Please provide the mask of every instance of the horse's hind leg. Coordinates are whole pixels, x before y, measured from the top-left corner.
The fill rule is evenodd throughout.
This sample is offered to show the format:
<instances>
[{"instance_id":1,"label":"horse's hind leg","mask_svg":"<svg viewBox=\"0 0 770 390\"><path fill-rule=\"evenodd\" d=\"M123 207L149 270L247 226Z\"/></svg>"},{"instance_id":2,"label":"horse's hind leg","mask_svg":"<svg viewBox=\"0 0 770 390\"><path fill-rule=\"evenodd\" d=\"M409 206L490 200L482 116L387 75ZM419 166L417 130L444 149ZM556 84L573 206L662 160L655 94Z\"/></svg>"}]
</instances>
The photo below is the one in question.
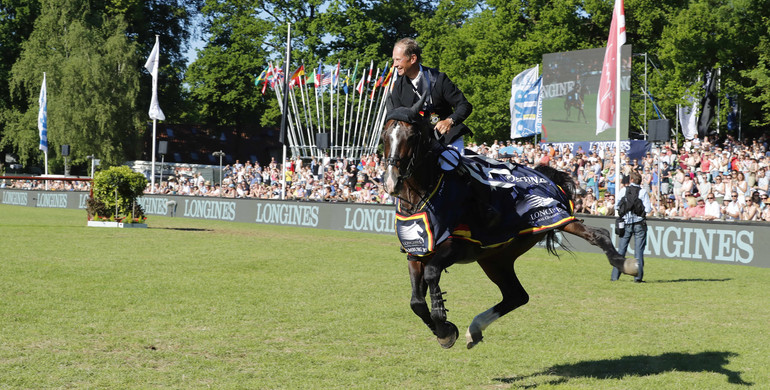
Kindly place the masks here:
<instances>
[{"instance_id":1,"label":"horse's hind leg","mask_svg":"<svg viewBox=\"0 0 770 390\"><path fill-rule=\"evenodd\" d=\"M603 250L612 266L617 268L627 275L636 276L638 273L638 267L635 259L631 258L626 258L618 253L612 243L609 231L606 229L593 227L586 225L579 221L575 221L561 228L564 231L583 238L591 244L597 246Z\"/></svg>"},{"instance_id":2,"label":"horse's hind leg","mask_svg":"<svg viewBox=\"0 0 770 390\"><path fill-rule=\"evenodd\" d=\"M490 280L496 284L502 293L502 301L491 308L477 315L469 326L466 335L467 349L472 348L483 339L482 332L494 321L517 308L526 304L529 300L529 296L519 281L514 269L515 260L530 249L539 241L541 237L533 237L529 240L512 245L507 250L478 261L479 264Z\"/></svg>"}]
</instances>

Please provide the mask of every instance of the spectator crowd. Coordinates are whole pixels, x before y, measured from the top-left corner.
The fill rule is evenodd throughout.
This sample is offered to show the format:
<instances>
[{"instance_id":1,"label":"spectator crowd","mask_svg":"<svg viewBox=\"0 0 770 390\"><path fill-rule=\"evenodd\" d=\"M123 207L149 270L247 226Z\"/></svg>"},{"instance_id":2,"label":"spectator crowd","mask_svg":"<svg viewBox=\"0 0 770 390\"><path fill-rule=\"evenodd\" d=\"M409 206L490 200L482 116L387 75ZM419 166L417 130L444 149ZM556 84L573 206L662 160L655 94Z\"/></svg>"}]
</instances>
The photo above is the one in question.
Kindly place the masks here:
<instances>
[{"instance_id":1,"label":"spectator crowd","mask_svg":"<svg viewBox=\"0 0 770 390\"><path fill-rule=\"evenodd\" d=\"M570 173L581 189L575 202L575 212L594 215L614 215L616 174L627 177L631 170L637 170L642 175L642 186L649 192L654 208L648 217L708 220L735 220L770 221L770 203L768 197L770 182L770 161L767 136L763 136L743 143L728 137L717 144L714 137L686 141L680 146L674 141L653 146L643 157L632 160L623 153L620 168L616 170L613 150L602 150L594 146L592 150L572 150L563 144L559 146L510 141L477 144L471 143L467 148L488 157L533 167L542 163ZM395 199L385 192L381 180L384 170L380 156L373 154L356 160L331 158L327 155L320 159L303 160L298 158L289 161L283 178L281 165L274 160L262 165L258 162L236 162L223 168L221 183L213 183L203 177L202 173L189 168L175 168L173 175L156 184L154 190L148 185L145 193L233 198L281 199L284 178L286 183L286 200L393 204ZM0 188L45 189L44 180L2 180ZM64 191L88 191L88 182L60 182L49 183L49 189Z\"/></svg>"}]
</instances>

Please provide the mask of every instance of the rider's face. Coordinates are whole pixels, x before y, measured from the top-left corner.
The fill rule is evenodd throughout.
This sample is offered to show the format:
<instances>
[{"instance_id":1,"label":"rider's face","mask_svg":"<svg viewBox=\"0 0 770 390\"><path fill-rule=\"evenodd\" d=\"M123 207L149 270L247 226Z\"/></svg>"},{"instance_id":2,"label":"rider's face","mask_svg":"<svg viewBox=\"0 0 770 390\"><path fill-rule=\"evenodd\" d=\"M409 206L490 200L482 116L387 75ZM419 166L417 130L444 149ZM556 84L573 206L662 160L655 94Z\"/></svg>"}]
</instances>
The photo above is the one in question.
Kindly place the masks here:
<instances>
[{"instance_id":1,"label":"rider's face","mask_svg":"<svg viewBox=\"0 0 770 390\"><path fill-rule=\"evenodd\" d=\"M404 48L400 45L396 45L393 50L393 62L399 76L403 76L405 74L410 78L414 79L419 71L419 65L417 62L417 56L415 55L407 56L404 52Z\"/></svg>"}]
</instances>

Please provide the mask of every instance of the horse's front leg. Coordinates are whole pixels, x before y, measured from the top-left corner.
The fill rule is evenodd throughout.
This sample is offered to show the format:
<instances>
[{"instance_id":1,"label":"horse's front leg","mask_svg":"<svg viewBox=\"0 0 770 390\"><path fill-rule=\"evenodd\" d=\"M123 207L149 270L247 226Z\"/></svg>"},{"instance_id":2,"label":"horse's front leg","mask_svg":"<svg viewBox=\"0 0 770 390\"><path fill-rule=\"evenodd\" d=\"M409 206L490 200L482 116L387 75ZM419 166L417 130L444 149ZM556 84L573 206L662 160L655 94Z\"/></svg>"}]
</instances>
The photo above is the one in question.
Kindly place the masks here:
<instances>
[{"instance_id":1,"label":"horse's front leg","mask_svg":"<svg viewBox=\"0 0 770 390\"><path fill-rule=\"evenodd\" d=\"M412 310L431 330L436 335L436 328L431 317L431 313L427 305L426 298L428 288L424 278L424 264L416 258L408 256L408 265L410 278L412 289L412 294L410 304Z\"/></svg>"},{"instance_id":2,"label":"horse's front leg","mask_svg":"<svg viewBox=\"0 0 770 390\"><path fill-rule=\"evenodd\" d=\"M433 329L438 339L439 344L444 348L451 348L459 335L459 331L455 325L447 320L447 310L444 304L444 294L439 285L441 272L452 264L453 254L452 245L446 245L433 256L424 266L424 278L431 296L431 306L430 317L434 325Z\"/></svg>"}]
</instances>

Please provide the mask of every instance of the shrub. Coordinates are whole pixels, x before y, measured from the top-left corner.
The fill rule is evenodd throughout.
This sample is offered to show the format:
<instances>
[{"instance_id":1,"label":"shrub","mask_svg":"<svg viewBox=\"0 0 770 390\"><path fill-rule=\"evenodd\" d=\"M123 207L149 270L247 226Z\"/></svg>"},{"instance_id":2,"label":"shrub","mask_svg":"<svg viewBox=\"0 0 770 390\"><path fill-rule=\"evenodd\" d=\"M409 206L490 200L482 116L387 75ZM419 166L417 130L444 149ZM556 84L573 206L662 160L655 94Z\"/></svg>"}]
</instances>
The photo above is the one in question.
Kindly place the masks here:
<instances>
[{"instance_id":1,"label":"shrub","mask_svg":"<svg viewBox=\"0 0 770 390\"><path fill-rule=\"evenodd\" d=\"M92 197L87 200L86 204L89 221L97 217L101 219L122 220L121 216L131 216L133 220L145 220L144 211L140 205L135 201L141 195L147 184L147 180L142 174L132 171L128 166L117 166L96 173L92 186Z\"/></svg>"}]
</instances>

